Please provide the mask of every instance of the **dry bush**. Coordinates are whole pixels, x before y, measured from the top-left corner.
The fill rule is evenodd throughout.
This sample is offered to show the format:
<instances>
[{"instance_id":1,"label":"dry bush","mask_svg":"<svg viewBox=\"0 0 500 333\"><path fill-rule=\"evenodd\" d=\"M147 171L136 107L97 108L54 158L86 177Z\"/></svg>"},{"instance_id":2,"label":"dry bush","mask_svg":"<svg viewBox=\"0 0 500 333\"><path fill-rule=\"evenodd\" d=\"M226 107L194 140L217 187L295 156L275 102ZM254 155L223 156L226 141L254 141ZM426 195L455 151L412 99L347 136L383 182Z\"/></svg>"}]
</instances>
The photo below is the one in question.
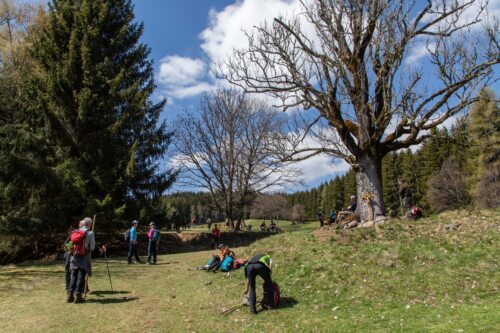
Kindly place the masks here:
<instances>
[{"instance_id":1,"label":"dry bush","mask_svg":"<svg viewBox=\"0 0 500 333\"><path fill-rule=\"evenodd\" d=\"M468 192L465 180L466 176L452 156L444 162L440 170L431 176L427 183L427 195L432 209L437 212L441 212L447 210L459 209L468 206L471 202L471 197Z\"/></svg>"},{"instance_id":2,"label":"dry bush","mask_svg":"<svg viewBox=\"0 0 500 333\"><path fill-rule=\"evenodd\" d=\"M500 207L500 166L498 167L494 167L485 171L479 183L478 194L478 203L481 208L492 209Z\"/></svg>"}]
</instances>

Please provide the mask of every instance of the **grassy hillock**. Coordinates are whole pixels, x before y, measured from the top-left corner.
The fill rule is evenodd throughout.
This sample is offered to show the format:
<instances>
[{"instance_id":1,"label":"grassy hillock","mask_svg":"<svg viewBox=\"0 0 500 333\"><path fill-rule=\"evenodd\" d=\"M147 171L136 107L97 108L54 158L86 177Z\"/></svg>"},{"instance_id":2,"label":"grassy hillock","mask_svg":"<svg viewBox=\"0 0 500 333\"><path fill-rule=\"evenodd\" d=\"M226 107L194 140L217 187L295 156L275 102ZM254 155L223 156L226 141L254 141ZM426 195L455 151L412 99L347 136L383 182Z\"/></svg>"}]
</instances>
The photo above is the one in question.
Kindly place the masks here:
<instances>
[{"instance_id":1,"label":"grassy hillock","mask_svg":"<svg viewBox=\"0 0 500 333\"><path fill-rule=\"evenodd\" d=\"M361 228L343 231L327 230L317 231L318 223L299 224L279 223L284 232L257 241L249 246L235 249L238 256L247 257L259 252L269 252L275 260L274 278L280 285L286 301L281 309L262 312L252 317L245 308L222 317L219 311L239 303L244 285L243 271L213 274L191 269L205 263L213 251L204 251L161 256L159 266L127 265L124 258L111 258L110 266L115 292L110 292L105 262L97 259L94 266L95 274L90 280L91 293L86 304L65 304L63 263L13 265L0 268L0 311L3 332L494 332L500 330L500 320L498 316L500 275L498 260L500 256L500 212L482 211L468 215L463 212L452 212L414 222L394 221L376 228Z\"/></svg>"}]
</instances>

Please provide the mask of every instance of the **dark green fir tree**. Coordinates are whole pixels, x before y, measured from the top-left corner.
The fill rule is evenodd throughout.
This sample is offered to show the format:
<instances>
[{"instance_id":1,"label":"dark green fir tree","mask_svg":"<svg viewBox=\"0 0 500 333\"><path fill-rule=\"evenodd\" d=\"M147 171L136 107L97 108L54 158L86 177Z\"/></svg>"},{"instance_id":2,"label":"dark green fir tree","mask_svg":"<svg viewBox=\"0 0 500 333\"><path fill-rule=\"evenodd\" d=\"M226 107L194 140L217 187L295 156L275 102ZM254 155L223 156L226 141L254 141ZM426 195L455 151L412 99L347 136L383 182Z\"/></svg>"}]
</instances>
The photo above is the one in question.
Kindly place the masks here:
<instances>
[{"instance_id":1,"label":"dark green fir tree","mask_svg":"<svg viewBox=\"0 0 500 333\"><path fill-rule=\"evenodd\" d=\"M56 148L55 169L63 180L63 195L76 204L66 214L70 216L101 213L109 220L123 216L131 206L144 209L151 200L161 195L171 184L176 175L170 170L160 169L160 162L168 147L171 135L159 117L166 101L153 102L151 97L155 88L152 63L148 58L150 49L139 41L143 31L143 25L134 21L133 5L130 0L54 0L49 3L47 23L34 40L32 54L37 66L31 92L35 103L33 110L43 114L51 143Z\"/></svg>"}]
</instances>

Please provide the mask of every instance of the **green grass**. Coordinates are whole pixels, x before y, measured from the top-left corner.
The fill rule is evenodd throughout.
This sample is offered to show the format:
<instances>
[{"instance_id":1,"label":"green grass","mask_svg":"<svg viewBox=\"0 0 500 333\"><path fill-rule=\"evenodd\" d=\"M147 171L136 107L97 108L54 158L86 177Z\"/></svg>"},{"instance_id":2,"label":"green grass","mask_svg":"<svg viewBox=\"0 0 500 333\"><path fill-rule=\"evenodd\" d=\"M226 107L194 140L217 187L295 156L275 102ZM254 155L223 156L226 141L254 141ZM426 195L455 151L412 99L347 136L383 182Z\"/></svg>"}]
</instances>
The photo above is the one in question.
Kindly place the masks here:
<instances>
[{"instance_id":1,"label":"green grass","mask_svg":"<svg viewBox=\"0 0 500 333\"><path fill-rule=\"evenodd\" d=\"M247 247L234 250L240 256L246 257L259 252L271 253L276 264L273 274L289 301L283 308L250 316L245 309L223 317L219 314L220 310L239 303L244 285L243 271L227 274L215 274L189 269L205 263L212 251L161 256L158 266L127 265L123 258L113 258L110 263L114 288L121 293L109 294L109 283L104 263L100 260L95 263L95 274L90 281L90 289L105 292L89 295L86 305L65 304L64 275L62 263L13 265L0 268L0 312L3 332L496 332L500 331L498 311L500 307L499 233L500 212L478 212L468 217L460 213L449 213L413 223L395 222L376 228L358 229L321 234L320 241L313 233L318 223L295 225L283 223L284 232L258 241ZM459 230L446 231L443 224L461 223Z\"/></svg>"}]
</instances>

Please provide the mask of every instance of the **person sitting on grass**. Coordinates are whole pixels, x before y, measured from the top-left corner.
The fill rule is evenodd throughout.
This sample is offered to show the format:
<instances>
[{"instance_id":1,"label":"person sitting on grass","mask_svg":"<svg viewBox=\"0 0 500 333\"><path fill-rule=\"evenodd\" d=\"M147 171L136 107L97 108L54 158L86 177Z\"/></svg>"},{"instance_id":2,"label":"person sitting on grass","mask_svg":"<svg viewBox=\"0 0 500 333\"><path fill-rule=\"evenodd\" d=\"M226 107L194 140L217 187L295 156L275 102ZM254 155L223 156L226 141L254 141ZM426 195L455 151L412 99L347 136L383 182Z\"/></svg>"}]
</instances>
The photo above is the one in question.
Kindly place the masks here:
<instances>
[{"instance_id":1,"label":"person sitting on grass","mask_svg":"<svg viewBox=\"0 0 500 333\"><path fill-rule=\"evenodd\" d=\"M269 230L273 232L276 231L277 231L277 226L276 224L272 219L271 222L269 226Z\"/></svg>"},{"instance_id":2,"label":"person sitting on grass","mask_svg":"<svg viewBox=\"0 0 500 333\"><path fill-rule=\"evenodd\" d=\"M264 280L264 288L272 288L273 282L271 278L272 266L273 261L269 255L261 254L257 254L248 261L244 271L245 277L247 280L245 289L243 293L244 295L248 295L248 302L249 310L251 314L256 314L256 277L259 276ZM264 295L270 296L274 294L272 290L264 290ZM271 300L266 301L270 304Z\"/></svg>"},{"instance_id":3,"label":"person sitting on grass","mask_svg":"<svg viewBox=\"0 0 500 333\"><path fill-rule=\"evenodd\" d=\"M268 230L267 226L266 225L265 221L263 221L260 226L260 231L264 231L263 232Z\"/></svg>"},{"instance_id":4,"label":"person sitting on grass","mask_svg":"<svg viewBox=\"0 0 500 333\"><path fill-rule=\"evenodd\" d=\"M212 266L207 269L207 271L213 271L214 273L220 269L223 271L228 271L232 268L232 264L236 258L234 251L230 250L230 248L225 244L221 243L218 247L220 251L220 252L219 256L220 260L217 264Z\"/></svg>"},{"instance_id":5,"label":"person sitting on grass","mask_svg":"<svg viewBox=\"0 0 500 333\"><path fill-rule=\"evenodd\" d=\"M250 224L249 223L246 227L247 232L248 231L251 231L253 226Z\"/></svg>"},{"instance_id":6,"label":"person sitting on grass","mask_svg":"<svg viewBox=\"0 0 500 333\"><path fill-rule=\"evenodd\" d=\"M355 212L357 208L357 200L355 195L351 195L350 199L350 203L346 210L342 210L338 213L338 217L337 222L338 223L342 222L347 216L352 214L355 213Z\"/></svg>"}]
</instances>

